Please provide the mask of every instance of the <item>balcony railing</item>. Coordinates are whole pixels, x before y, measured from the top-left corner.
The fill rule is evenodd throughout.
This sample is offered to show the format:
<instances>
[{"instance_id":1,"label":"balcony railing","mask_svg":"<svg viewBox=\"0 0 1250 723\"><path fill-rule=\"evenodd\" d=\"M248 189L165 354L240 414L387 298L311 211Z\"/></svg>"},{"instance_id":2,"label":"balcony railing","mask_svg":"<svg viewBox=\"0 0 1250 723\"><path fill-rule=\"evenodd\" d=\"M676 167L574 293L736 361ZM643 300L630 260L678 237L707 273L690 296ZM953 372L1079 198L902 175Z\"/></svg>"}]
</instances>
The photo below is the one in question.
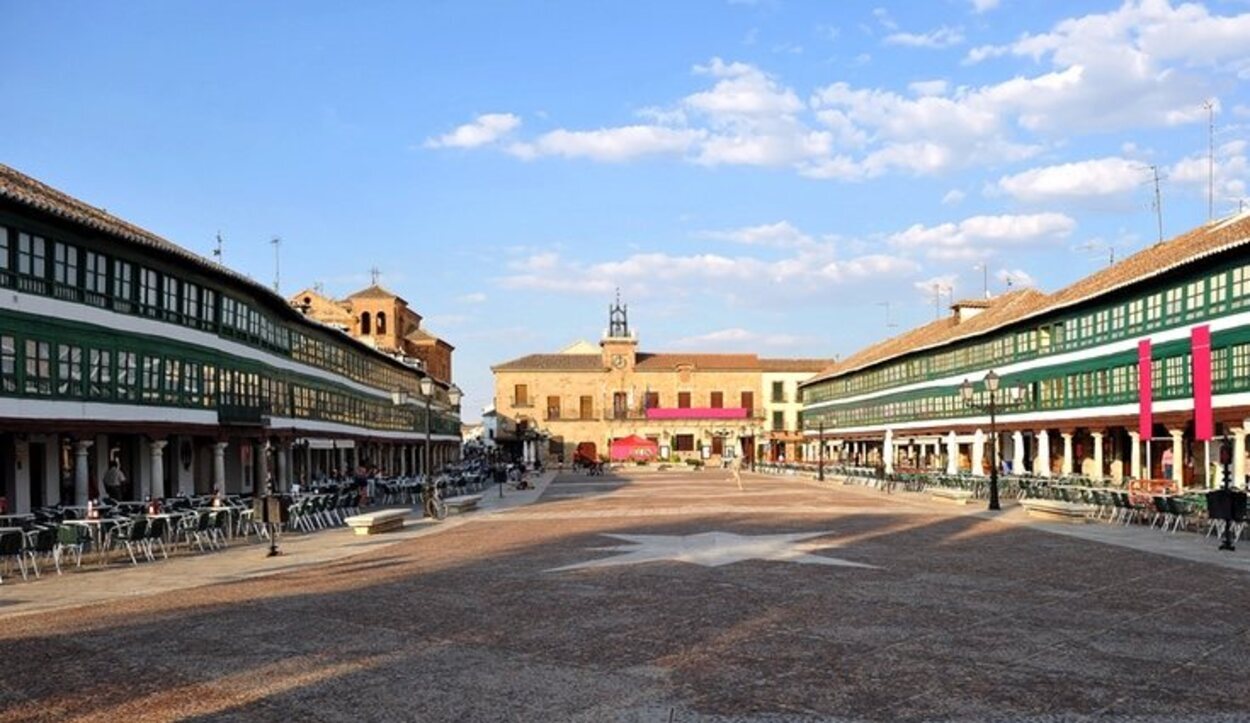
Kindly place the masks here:
<instances>
[{"instance_id":1,"label":"balcony railing","mask_svg":"<svg viewBox=\"0 0 1250 723\"><path fill-rule=\"evenodd\" d=\"M547 421L593 421L600 418L593 410L588 411L578 410L564 410L549 408L543 418Z\"/></svg>"},{"instance_id":2,"label":"balcony railing","mask_svg":"<svg viewBox=\"0 0 1250 723\"><path fill-rule=\"evenodd\" d=\"M217 408L219 424L226 425L265 425L270 414L271 405L268 401L257 404L246 405L219 403Z\"/></svg>"},{"instance_id":3,"label":"balcony railing","mask_svg":"<svg viewBox=\"0 0 1250 723\"><path fill-rule=\"evenodd\" d=\"M530 408L534 406L534 399L527 397L518 397L514 396L509 398L512 407L517 408Z\"/></svg>"}]
</instances>

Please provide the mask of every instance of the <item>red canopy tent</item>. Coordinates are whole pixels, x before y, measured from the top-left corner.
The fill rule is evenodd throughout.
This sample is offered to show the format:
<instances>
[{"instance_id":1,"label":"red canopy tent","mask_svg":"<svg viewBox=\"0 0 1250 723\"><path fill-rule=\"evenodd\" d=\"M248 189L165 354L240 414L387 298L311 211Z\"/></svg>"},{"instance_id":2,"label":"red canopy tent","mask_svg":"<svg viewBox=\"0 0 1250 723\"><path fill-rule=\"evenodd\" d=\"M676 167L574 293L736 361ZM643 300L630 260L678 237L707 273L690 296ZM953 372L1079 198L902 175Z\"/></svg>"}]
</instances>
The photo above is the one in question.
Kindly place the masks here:
<instances>
[{"instance_id":1,"label":"red canopy tent","mask_svg":"<svg viewBox=\"0 0 1250 723\"><path fill-rule=\"evenodd\" d=\"M651 440L634 435L616 439L611 442L610 457L612 461L635 460L653 460L658 454L658 444Z\"/></svg>"}]
</instances>

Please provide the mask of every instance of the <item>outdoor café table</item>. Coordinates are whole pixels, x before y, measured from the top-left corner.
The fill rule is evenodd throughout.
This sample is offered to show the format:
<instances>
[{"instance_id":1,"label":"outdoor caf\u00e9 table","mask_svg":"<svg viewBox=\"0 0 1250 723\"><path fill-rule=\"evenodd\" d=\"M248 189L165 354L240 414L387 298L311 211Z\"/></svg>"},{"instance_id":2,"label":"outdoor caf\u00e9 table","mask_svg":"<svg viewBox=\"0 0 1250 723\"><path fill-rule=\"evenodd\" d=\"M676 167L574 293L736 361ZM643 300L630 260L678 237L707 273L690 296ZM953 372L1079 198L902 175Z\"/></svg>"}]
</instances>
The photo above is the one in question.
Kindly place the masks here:
<instances>
[{"instance_id":1,"label":"outdoor caf\u00e9 table","mask_svg":"<svg viewBox=\"0 0 1250 723\"><path fill-rule=\"evenodd\" d=\"M157 514L148 513L145 517L149 520L162 519L166 520L163 538L165 542L171 542L175 533L176 522L181 519L182 515L175 513L155 513Z\"/></svg>"},{"instance_id":2,"label":"outdoor caf\u00e9 table","mask_svg":"<svg viewBox=\"0 0 1250 723\"><path fill-rule=\"evenodd\" d=\"M0 515L0 524L11 522L18 523L19 525L23 525L34 520L34 514L6 514L4 515Z\"/></svg>"},{"instance_id":3,"label":"outdoor caf\u00e9 table","mask_svg":"<svg viewBox=\"0 0 1250 723\"><path fill-rule=\"evenodd\" d=\"M106 556L104 546L104 531L107 526L128 522L126 518L104 518L65 520L65 523L86 527L91 533L93 544L96 550L97 560L102 566L105 562Z\"/></svg>"}]
</instances>

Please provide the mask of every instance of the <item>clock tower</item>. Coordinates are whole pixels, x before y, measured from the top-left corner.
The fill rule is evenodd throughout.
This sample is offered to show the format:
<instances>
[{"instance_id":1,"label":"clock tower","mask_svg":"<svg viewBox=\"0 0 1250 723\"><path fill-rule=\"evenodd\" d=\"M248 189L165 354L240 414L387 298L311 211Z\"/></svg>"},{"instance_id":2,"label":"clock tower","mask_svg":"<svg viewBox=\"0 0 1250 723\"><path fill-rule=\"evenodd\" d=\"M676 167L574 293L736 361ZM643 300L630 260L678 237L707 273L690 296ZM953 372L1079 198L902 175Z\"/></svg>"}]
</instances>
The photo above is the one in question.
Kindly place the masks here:
<instances>
[{"instance_id":1,"label":"clock tower","mask_svg":"<svg viewBox=\"0 0 1250 723\"><path fill-rule=\"evenodd\" d=\"M609 325L604 337L600 343L605 367L615 370L632 371L636 360L637 339L629 329L627 307L621 303L618 289L616 301L609 309Z\"/></svg>"}]
</instances>

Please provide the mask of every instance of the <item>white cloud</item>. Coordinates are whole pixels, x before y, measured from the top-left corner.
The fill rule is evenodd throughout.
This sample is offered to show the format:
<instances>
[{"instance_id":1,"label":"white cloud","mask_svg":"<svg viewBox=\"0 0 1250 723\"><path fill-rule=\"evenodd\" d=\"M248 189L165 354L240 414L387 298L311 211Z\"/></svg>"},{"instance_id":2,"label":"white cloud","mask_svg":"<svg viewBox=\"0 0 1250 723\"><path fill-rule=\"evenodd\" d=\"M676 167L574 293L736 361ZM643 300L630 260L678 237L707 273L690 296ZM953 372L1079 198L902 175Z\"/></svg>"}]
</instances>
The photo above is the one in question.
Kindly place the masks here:
<instances>
[{"instance_id":1,"label":"white cloud","mask_svg":"<svg viewBox=\"0 0 1250 723\"><path fill-rule=\"evenodd\" d=\"M739 62L727 63L717 56L707 65L695 65L694 70L695 74L707 75L718 79L713 89L688 96L683 101L686 106L709 114L715 117L732 117L742 115L768 115L793 113L803 109L803 104L793 90L779 86L773 79L754 66Z\"/></svg>"},{"instance_id":2,"label":"white cloud","mask_svg":"<svg viewBox=\"0 0 1250 723\"><path fill-rule=\"evenodd\" d=\"M943 197L941 201L943 205L957 205L965 199L966 195L962 190L956 189L950 189Z\"/></svg>"},{"instance_id":3,"label":"white cloud","mask_svg":"<svg viewBox=\"0 0 1250 723\"><path fill-rule=\"evenodd\" d=\"M533 138L503 139L517 127L489 129L476 121L428 143L432 145L495 146L523 159L550 156L618 162L646 156L665 156L708 166L733 165L785 167L810 178L861 181L889 174L940 175L965 167L998 167L1064 148L1084 134L1160 128L1205 120L1201 102L1242 75L1250 77L1250 57L1241 48L1250 28L1250 14L1218 17L1199 4L1174 5L1166 0L1127 0L1116 10L1060 20L1046 32L1024 35L1010 44L975 47L964 60L979 63L1002 55L1034 60L1041 69L970 86L932 78L911 83L906 91L840 82L801 91L753 64L715 58L692 69L706 84L683 96L637 110L642 122L594 129L557 129ZM924 46L947 45L962 41L961 29L947 26L925 34L902 34L887 11L879 8L873 12L877 25L891 33L889 42ZM1032 177L1009 176L1019 187L1009 194L1056 194L1045 183L1064 189L1063 171L1053 167ZM981 2L973 10L988 10L995 3ZM1077 166L1067 172L1098 170Z\"/></svg>"},{"instance_id":4,"label":"white cloud","mask_svg":"<svg viewBox=\"0 0 1250 723\"><path fill-rule=\"evenodd\" d=\"M885 8L877 7L872 11L874 17L880 25L888 30L897 30L898 26L896 22L892 18L890 14Z\"/></svg>"},{"instance_id":5,"label":"white cloud","mask_svg":"<svg viewBox=\"0 0 1250 723\"><path fill-rule=\"evenodd\" d=\"M789 222L784 220L775 223L725 230L702 231L695 235L701 238L729 241L745 245L768 246L782 248L789 248L810 245L814 243L813 239Z\"/></svg>"},{"instance_id":6,"label":"white cloud","mask_svg":"<svg viewBox=\"0 0 1250 723\"><path fill-rule=\"evenodd\" d=\"M958 276L954 274L943 274L919 281L913 282L913 288L925 298L929 300L933 300L935 292L940 296L947 296L952 293Z\"/></svg>"},{"instance_id":7,"label":"white cloud","mask_svg":"<svg viewBox=\"0 0 1250 723\"><path fill-rule=\"evenodd\" d=\"M606 162L621 162L647 155L666 154L683 154L697 141L705 136L705 132L698 130L666 127L655 125L636 125L587 131L556 130L546 133L532 142L511 144L507 149L509 153L526 160L541 156L561 156L567 158L585 158Z\"/></svg>"},{"instance_id":8,"label":"white cloud","mask_svg":"<svg viewBox=\"0 0 1250 723\"><path fill-rule=\"evenodd\" d=\"M461 303L470 304L479 304L487 301L487 294L480 292L473 292L459 296L456 300Z\"/></svg>"},{"instance_id":9,"label":"white cloud","mask_svg":"<svg viewBox=\"0 0 1250 723\"><path fill-rule=\"evenodd\" d=\"M756 351L762 347L783 348L790 348L816 343L819 338L780 333L763 333L755 332L739 327L733 327L676 339L666 344L666 347L679 350Z\"/></svg>"},{"instance_id":10,"label":"white cloud","mask_svg":"<svg viewBox=\"0 0 1250 723\"><path fill-rule=\"evenodd\" d=\"M972 7L973 13L983 13L998 7L1000 0L970 0Z\"/></svg>"},{"instance_id":11,"label":"white cloud","mask_svg":"<svg viewBox=\"0 0 1250 723\"><path fill-rule=\"evenodd\" d=\"M788 257L772 260L746 255L734 256L711 252L682 255L654 252L635 253L616 260L584 262L544 254L510 263L510 273L496 280L505 288L600 294L619 286L635 298L644 298L652 294L672 294L674 289L727 295L801 294L829 290L843 284L876 283L905 277L917 271L919 266L908 258L884 254L868 254L843 260L835 257L831 243L797 249Z\"/></svg>"},{"instance_id":12,"label":"white cloud","mask_svg":"<svg viewBox=\"0 0 1250 723\"><path fill-rule=\"evenodd\" d=\"M1246 141L1239 140L1226 143L1216 148L1214 168L1210 168L1210 159L1206 153L1195 154L1180 160L1164 173L1170 183L1193 189L1199 189L1203 195L1207 194L1211 170L1214 171L1214 192L1216 201L1240 200L1245 197L1247 179L1250 175L1250 166L1246 155L1247 145Z\"/></svg>"},{"instance_id":13,"label":"white cloud","mask_svg":"<svg viewBox=\"0 0 1250 723\"><path fill-rule=\"evenodd\" d=\"M1098 159L1040 167L1000 178L993 188L997 192L1004 193L1018 200L1030 203L1044 203L1056 201L1070 201L1129 194L1138 189L1145 180L1144 167L1138 162L1118 157L1107 157Z\"/></svg>"},{"instance_id":14,"label":"white cloud","mask_svg":"<svg viewBox=\"0 0 1250 723\"><path fill-rule=\"evenodd\" d=\"M477 116L472 122L460 126L446 134L425 140L426 148L442 148L447 147L474 148L494 143L521 125L521 119L512 113L490 113Z\"/></svg>"},{"instance_id":15,"label":"white cloud","mask_svg":"<svg viewBox=\"0 0 1250 723\"><path fill-rule=\"evenodd\" d=\"M896 32L889 35L884 39L885 44L921 48L942 49L952 47L963 43L965 38L963 34L962 28L955 27L953 28L944 25L928 32L922 33Z\"/></svg>"},{"instance_id":16,"label":"white cloud","mask_svg":"<svg viewBox=\"0 0 1250 723\"><path fill-rule=\"evenodd\" d=\"M1007 287L1011 289L1032 288L1037 286L1036 280L1027 272L1021 269L1008 269L1004 268L995 272L995 278Z\"/></svg>"},{"instance_id":17,"label":"white cloud","mask_svg":"<svg viewBox=\"0 0 1250 723\"><path fill-rule=\"evenodd\" d=\"M1066 238L1076 226L1075 219L1060 213L1040 213L1023 215L972 216L957 223L949 222L933 226L916 224L903 231L889 236L888 241L899 249L922 251L932 259L976 258L1005 247L1022 246Z\"/></svg>"},{"instance_id":18,"label":"white cloud","mask_svg":"<svg viewBox=\"0 0 1250 723\"><path fill-rule=\"evenodd\" d=\"M1198 66L1245 77L1250 71L1243 40L1250 31L1250 13L1232 16L1213 16L1201 5L1189 3L1174 6L1166 0L1127 0L1117 10L1064 19L1047 32L1024 35L1011 44L975 48L965 59L971 63L1008 54L1040 61L1049 60L1064 83L1003 99L1021 107L1027 127L1042 129L1108 129L1179 124L1202 119L1201 100L1212 96L1212 76L1186 72Z\"/></svg>"},{"instance_id":19,"label":"white cloud","mask_svg":"<svg viewBox=\"0 0 1250 723\"><path fill-rule=\"evenodd\" d=\"M921 97L928 96L938 96L945 95L948 89L949 85L946 80L938 79L925 81L917 81L908 84L908 88L914 94Z\"/></svg>"}]
</instances>

